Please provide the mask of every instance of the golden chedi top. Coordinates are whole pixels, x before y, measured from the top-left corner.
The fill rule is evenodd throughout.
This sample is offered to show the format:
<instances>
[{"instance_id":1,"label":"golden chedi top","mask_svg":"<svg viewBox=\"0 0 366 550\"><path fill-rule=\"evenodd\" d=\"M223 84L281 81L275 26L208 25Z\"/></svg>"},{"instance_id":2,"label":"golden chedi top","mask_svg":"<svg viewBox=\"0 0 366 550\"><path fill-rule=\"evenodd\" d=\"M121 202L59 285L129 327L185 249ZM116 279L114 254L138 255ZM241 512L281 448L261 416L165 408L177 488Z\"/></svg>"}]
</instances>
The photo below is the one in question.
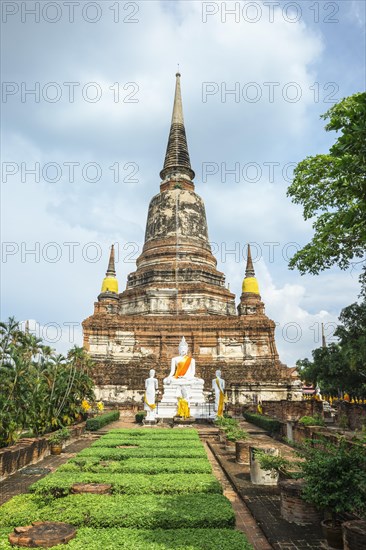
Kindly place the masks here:
<instances>
[{"instance_id":1,"label":"golden chedi top","mask_svg":"<svg viewBox=\"0 0 366 550\"><path fill-rule=\"evenodd\" d=\"M242 293L250 293L259 294L259 288L257 280L255 274L252 260L251 253L250 245L248 244L247 264L246 267L245 277L242 284Z\"/></svg>"},{"instance_id":2,"label":"golden chedi top","mask_svg":"<svg viewBox=\"0 0 366 550\"><path fill-rule=\"evenodd\" d=\"M115 260L114 245L112 245L110 255L108 267L105 277L102 284L101 293L107 292L111 292L117 294L118 294L118 282L116 277L115 264Z\"/></svg>"}]
</instances>

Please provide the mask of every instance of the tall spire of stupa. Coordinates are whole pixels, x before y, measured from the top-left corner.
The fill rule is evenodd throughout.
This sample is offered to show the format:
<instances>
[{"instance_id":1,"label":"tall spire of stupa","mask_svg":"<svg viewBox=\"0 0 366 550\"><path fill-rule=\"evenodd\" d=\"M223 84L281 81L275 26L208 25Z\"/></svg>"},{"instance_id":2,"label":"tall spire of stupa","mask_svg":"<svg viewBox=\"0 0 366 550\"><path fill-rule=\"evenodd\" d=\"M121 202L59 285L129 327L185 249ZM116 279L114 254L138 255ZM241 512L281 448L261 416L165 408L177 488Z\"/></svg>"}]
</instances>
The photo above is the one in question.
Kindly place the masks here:
<instances>
[{"instance_id":1,"label":"tall spire of stupa","mask_svg":"<svg viewBox=\"0 0 366 550\"><path fill-rule=\"evenodd\" d=\"M251 253L250 245L248 243L247 256L247 260L245 276L246 278L250 278L255 277L255 274L252 260Z\"/></svg>"},{"instance_id":2,"label":"tall spire of stupa","mask_svg":"<svg viewBox=\"0 0 366 550\"><path fill-rule=\"evenodd\" d=\"M258 283L256 278L252 260L251 253L250 245L248 243L247 261L245 275L242 286L242 293L250 293L259 294L259 288Z\"/></svg>"},{"instance_id":3,"label":"tall spire of stupa","mask_svg":"<svg viewBox=\"0 0 366 550\"><path fill-rule=\"evenodd\" d=\"M164 166L160 174L161 179L165 181L171 178L175 180L185 179L190 181L194 179L195 174L191 167L189 154L184 123L182 102L180 82L181 73L176 72L176 82L174 102L169 136L165 159Z\"/></svg>"},{"instance_id":4,"label":"tall spire of stupa","mask_svg":"<svg viewBox=\"0 0 366 550\"><path fill-rule=\"evenodd\" d=\"M116 277L115 262L115 258L114 245L112 244L106 276L103 281L102 286L101 293L106 293L106 292L110 293L118 294L118 282Z\"/></svg>"},{"instance_id":5,"label":"tall spire of stupa","mask_svg":"<svg viewBox=\"0 0 366 550\"><path fill-rule=\"evenodd\" d=\"M115 257L114 246L112 243L111 248L111 250L109 259L108 268L106 274L107 277L111 277L111 276L115 277L116 276L115 263Z\"/></svg>"}]
</instances>

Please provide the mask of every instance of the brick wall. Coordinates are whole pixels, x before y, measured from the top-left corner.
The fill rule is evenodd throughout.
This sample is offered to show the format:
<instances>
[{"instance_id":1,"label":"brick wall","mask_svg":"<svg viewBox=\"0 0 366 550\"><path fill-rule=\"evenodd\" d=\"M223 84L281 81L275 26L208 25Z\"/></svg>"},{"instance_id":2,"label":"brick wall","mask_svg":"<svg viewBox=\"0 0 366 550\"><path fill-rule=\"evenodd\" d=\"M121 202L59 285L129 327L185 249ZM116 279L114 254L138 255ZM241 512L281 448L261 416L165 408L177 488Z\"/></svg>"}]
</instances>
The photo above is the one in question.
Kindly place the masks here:
<instances>
[{"instance_id":1,"label":"brick wall","mask_svg":"<svg viewBox=\"0 0 366 550\"><path fill-rule=\"evenodd\" d=\"M344 414L347 418L348 428L352 430L361 430L363 425L366 426L366 405L361 405L353 404L345 402L334 402L333 407L337 410L336 419L338 423Z\"/></svg>"},{"instance_id":2,"label":"brick wall","mask_svg":"<svg viewBox=\"0 0 366 550\"><path fill-rule=\"evenodd\" d=\"M47 436L39 438L24 438L20 440L14 445L0 449L0 481L6 478L20 469L30 464L35 464L50 454L50 449ZM71 435L70 439L67 441L67 445L71 443L85 431L85 421L69 428Z\"/></svg>"},{"instance_id":3,"label":"brick wall","mask_svg":"<svg viewBox=\"0 0 366 550\"><path fill-rule=\"evenodd\" d=\"M294 401L280 400L282 401L263 401L262 403L263 413L282 421L293 420L297 420L304 416L313 416L316 414L322 414L322 403L314 400Z\"/></svg>"}]
</instances>

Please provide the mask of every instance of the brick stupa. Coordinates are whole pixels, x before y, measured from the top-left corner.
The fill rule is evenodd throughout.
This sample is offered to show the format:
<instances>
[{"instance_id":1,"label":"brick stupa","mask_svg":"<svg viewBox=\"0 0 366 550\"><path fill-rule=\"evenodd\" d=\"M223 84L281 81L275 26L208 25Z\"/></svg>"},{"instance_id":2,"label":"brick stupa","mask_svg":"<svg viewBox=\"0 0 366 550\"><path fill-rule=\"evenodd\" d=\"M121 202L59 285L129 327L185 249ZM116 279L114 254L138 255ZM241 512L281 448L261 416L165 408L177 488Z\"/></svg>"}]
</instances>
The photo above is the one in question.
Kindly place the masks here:
<instances>
[{"instance_id":1,"label":"brick stupa","mask_svg":"<svg viewBox=\"0 0 366 550\"><path fill-rule=\"evenodd\" d=\"M173 112L164 166L161 172L160 192L152 198L148 211L144 247L136 263L136 271L128 275L126 290L118 294L113 245L106 275L92 315L83 322L84 345L96 363L94 376L97 387L97 397L109 403L121 403L141 402L144 391L144 382L151 368L155 369L162 390L162 380L169 372L171 357L176 356L180 339L185 336L192 355L196 361L196 375L205 380L205 390L209 393L216 369L220 368L226 383L228 398L233 403L245 403L260 399L299 399L301 395L300 386L292 371L280 362L274 338L275 323L266 316L248 245L247 265L239 306L235 305L235 295L225 287L225 275L217 270L217 263L210 248L205 209L202 198L195 193L194 172L191 167L184 124L179 73L177 73Z\"/></svg>"}]
</instances>

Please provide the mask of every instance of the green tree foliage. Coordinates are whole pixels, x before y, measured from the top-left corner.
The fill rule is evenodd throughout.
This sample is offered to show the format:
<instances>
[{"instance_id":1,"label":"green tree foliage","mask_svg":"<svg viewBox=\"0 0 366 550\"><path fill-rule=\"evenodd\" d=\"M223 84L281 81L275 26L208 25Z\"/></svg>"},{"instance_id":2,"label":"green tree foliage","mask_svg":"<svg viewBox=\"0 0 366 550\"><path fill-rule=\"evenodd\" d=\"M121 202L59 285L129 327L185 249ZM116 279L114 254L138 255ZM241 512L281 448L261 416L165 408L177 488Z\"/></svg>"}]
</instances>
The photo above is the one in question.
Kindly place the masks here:
<instances>
[{"instance_id":1,"label":"green tree foliage","mask_svg":"<svg viewBox=\"0 0 366 550\"><path fill-rule=\"evenodd\" d=\"M41 339L28 332L23 332L14 318L9 318L8 323L0 322L0 447L13 443L24 429L32 431L37 436L56 428L71 424L81 411L81 402L83 398L93 398L93 382L90 377L92 361L83 348L73 347L66 357L57 354L49 347L44 345Z\"/></svg>"},{"instance_id":2,"label":"green tree foliage","mask_svg":"<svg viewBox=\"0 0 366 550\"><path fill-rule=\"evenodd\" d=\"M325 127L326 131L342 131L328 153L306 158L297 165L294 172L294 180L288 189L288 194L294 203L303 205L304 220L315 218L313 223L314 235L311 241L295 254L289 264L290 268L298 268L301 274L308 273L316 274L334 265L338 265L342 269L348 268L353 261L361 262L365 254L366 234L366 93L358 93L344 99L327 111L322 118L328 121ZM366 274L364 270L361 279L365 293Z\"/></svg>"},{"instance_id":3,"label":"green tree foliage","mask_svg":"<svg viewBox=\"0 0 366 550\"><path fill-rule=\"evenodd\" d=\"M305 359L297 361L297 365L302 380L319 385L323 393L336 395L342 392L346 392L355 397L366 397L366 299L361 304L355 303L343 309L339 318L341 322L335 331L335 336L339 337L339 342L333 343L326 347L318 348L312 351L313 360Z\"/></svg>"},{"instance_id":4,"label":"green tree foliage","mask_svg":"<svg viewBox=\"0 0 366 550\"><path fill-rule=\"evenodd\" d=\"M334 523L338 514L352 513L364 515L366 510L366 455L362 446L358 444L353 444L342 438L335 445L324 440L313 441L301 447L298 453L305 460L299 464L305 481L305 486L303 490L303 497L318 508L332 513Z\"/></svg>"}]
</instances>

